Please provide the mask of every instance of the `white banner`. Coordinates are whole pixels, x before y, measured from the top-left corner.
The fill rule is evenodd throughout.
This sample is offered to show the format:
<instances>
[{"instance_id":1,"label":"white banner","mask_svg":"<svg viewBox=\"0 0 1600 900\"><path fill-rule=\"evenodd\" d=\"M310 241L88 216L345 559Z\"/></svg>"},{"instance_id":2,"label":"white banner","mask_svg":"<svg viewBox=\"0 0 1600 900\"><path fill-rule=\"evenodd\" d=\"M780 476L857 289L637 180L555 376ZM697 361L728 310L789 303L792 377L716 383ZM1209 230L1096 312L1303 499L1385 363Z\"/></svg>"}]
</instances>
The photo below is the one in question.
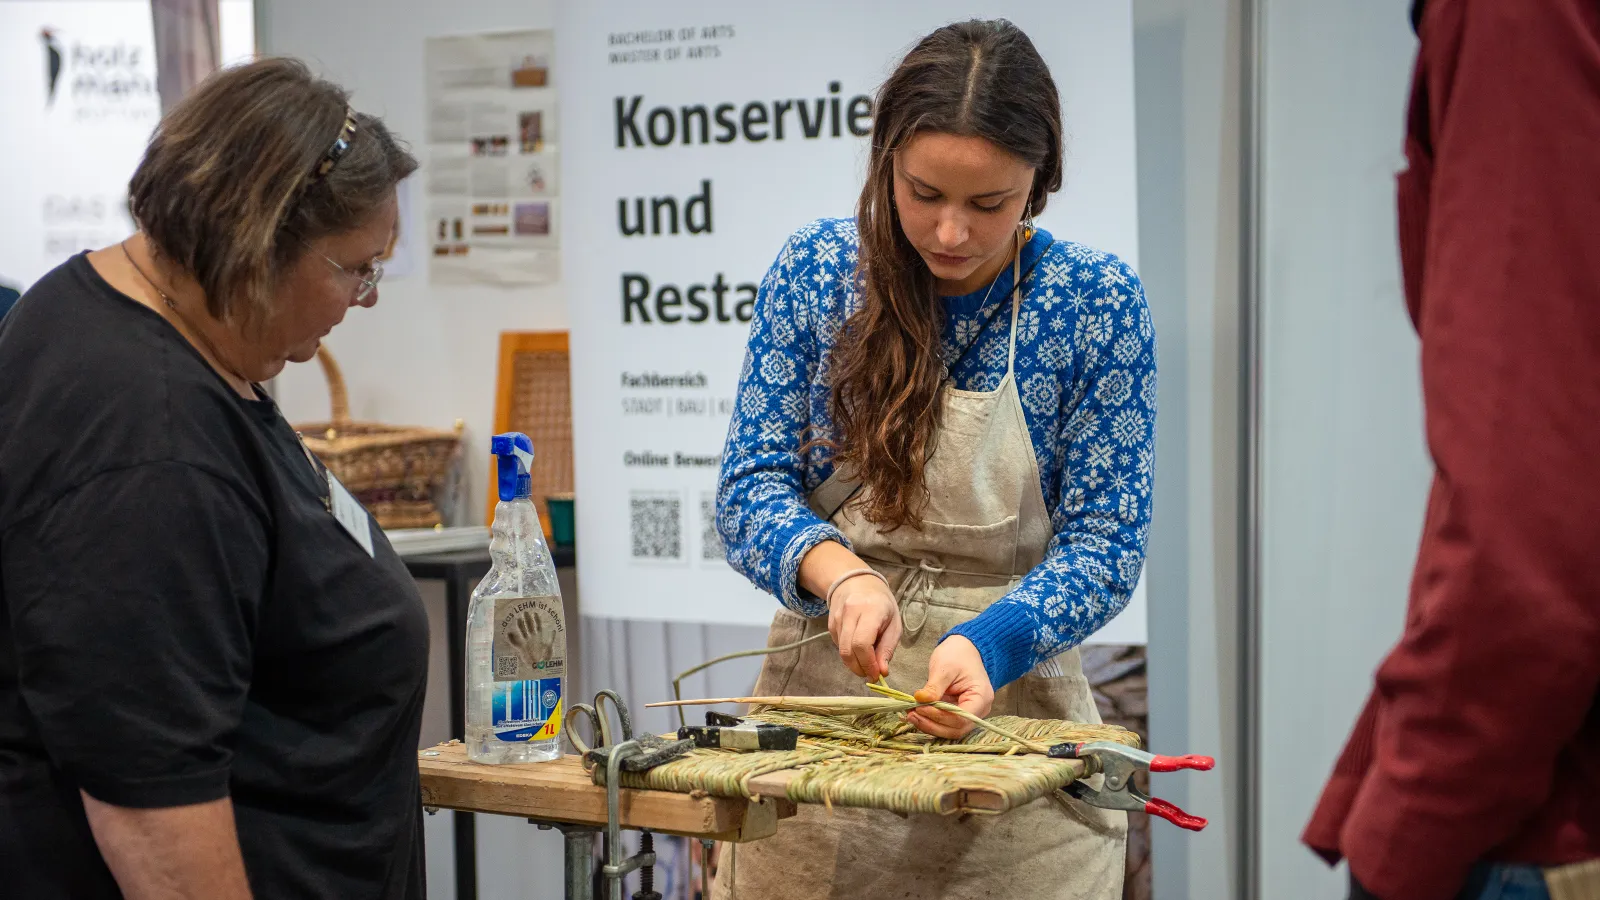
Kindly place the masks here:
<instances>
[{"instance_id":1,"label":"white banner","mask_svg":"<svg viewBox=\"0 0 1600 900\"><path fill-rule=\"evenodd\" d=\"M1066 186L1040 223L1056 235L1110 251L1138 265L1131 8L1128 0L986 3L921 0L867 4L840 0L784 5L702 0L674 4L670 12L647 0L562 4L558 33L565 208L562 263L570 316L580 589L586 614L631 618L761 624L769 621L777 602L733 572L722 558L712 519L717 476L757 286L789 233L819 216L852 216L864 168L872 95L903 53L924 34L949 21L976 16L1007 16L1027 32L1049 64L1062 94L1068 134ZM1146 639L1142 595L1096 641L1140 644Z\"/></svg>"},{"instance_id":2,"label":"white banner","mask_svg":"<svg viewBox=\"0 0 1600 900\"><path fill-rule=\"evenodd\" d=\"M154 35L150 3L124 0L24 0L0 3L0 122L5 122L5 139L0 144L0 198L4 198L5 215L0 217L0 281L24 288L72 255L119 241L134 231L126 206L127 185L160 116ZM253 54L253 6L251 0L220 0L218 29L224 65Z\"/></svg>"}]
</instances>

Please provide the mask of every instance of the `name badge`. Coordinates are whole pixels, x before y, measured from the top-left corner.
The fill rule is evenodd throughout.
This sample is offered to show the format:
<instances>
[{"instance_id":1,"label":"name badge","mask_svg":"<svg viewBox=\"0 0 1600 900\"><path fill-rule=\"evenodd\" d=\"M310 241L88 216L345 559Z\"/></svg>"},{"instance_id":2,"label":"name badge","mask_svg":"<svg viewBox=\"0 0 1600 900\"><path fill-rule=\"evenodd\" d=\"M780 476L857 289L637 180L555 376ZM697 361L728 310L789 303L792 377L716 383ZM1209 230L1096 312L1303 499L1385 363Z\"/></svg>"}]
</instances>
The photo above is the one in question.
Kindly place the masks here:
<instances>
[{"instance_id":1,"label":"name badge","mask_svg":"<svg viewBox=\"0 0 1600 900\"><path fill-rule=\"evenodd\" d=\"M371 520L369 514L329 470L327 476L330 491L331 511L341 526L367 553L370 557L375 556L374 546L371 531Z\"/></svg>"}]
</instances>

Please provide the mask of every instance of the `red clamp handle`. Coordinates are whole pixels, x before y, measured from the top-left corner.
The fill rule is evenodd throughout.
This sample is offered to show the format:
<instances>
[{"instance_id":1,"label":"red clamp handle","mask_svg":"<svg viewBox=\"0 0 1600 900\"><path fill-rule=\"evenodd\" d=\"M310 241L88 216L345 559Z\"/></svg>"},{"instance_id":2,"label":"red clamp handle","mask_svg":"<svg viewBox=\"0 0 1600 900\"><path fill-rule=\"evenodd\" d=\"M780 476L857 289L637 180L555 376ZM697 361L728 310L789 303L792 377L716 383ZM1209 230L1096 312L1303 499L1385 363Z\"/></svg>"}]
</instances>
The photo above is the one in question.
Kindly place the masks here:
<instances>
[{"instance_id":1,"label":"red clamp handle","mask_svg":"<svg viewBox=\"0 0 1600 900\"><path fill-rule=\"evenodd\" d=\"M1206 756L1192 755L1177 757L1156 755L1151 760L1149 768L1151 772L1171 772L1187 769L1191 770L1208 771L1214 767L1215 763L1214 759Z\"/></svg>"},{"instance_id":2,"label":"red clamp handle","mask_svg":"<svg viewBox=\"0 0 1600 900\"><path fill-rule=\"evenodd\" d=\"M1208 820L1202 817L1190 815L1174 805L1166 801L1153 798L1145 803L1145 811L1152 815L1160 817L1184 829L1197 832L1203 830L1208 824Z\"/></svg>"}]
</instances>

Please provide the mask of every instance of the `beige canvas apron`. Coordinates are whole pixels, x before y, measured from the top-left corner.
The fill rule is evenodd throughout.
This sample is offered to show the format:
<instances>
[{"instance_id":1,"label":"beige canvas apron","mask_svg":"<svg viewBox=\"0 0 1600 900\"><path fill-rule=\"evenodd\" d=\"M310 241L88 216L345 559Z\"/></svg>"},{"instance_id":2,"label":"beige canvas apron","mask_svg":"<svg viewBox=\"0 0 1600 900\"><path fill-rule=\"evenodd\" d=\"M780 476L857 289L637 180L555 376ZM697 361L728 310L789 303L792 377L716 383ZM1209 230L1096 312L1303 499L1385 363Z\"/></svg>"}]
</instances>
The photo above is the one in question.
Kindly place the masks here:
<instances>
[{"instance_id":1,"label":"beige canvas apron","mask_svg":"<svg viewBox=\"0 0 1600 900\"><path fill-rule=\"evenodd\" d=\"M1127 815L1072 803L1076 816L1046 798L1000 816L899 815L882 811L804 806L770 838L738 847L732 860L725 854L713 894L720 900L839 898L980 898L1116 900L1122 896ZM929 495L922 530L906 527L885 533L840 505L854 487L838 471L811 496L812 506L839 526L858 556L886 576L900 603L905 629L886 680L896 688L912 692L926 683L931 652L945 633L994 602L1043 559L1052 533L1034 454L1014 378L1015 334L1020 295L1014 286L1008 374L995 392L943 389L941 430L925 471ZM992 714L1100 722L1076 649L1051 659L996 693ZM767 658L755 688L756 695L866 695L862 680L845 668L831 640L819 640ZM781 609L770 628L769 647L787 644L827 631L826 617L807 619Z\"/></svg>"},{"instance_id":2,"label":"beige canvas apron","mask_svg":"<svg viewBox=\"0 0 1600 900\"><path fill-rule=\"evenodd\" d=\"M1545 877L1552 900L1600 900L1600 859L1578 863L1545 870Z\"/></svg>"}]
</instances>

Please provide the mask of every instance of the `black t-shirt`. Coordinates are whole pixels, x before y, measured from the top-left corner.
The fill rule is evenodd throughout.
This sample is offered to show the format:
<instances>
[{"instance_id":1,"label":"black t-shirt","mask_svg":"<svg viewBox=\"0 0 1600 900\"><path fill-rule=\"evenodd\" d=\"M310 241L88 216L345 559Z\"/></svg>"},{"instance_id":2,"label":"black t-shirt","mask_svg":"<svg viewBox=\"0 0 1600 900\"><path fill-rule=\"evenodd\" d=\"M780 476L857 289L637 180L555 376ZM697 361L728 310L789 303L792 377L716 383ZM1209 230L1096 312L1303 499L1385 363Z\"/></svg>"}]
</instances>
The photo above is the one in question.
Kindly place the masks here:
<instances>
[{"instance_id":1,"label":"black t-shirt","mask_svg":"<svg viewBox=\"0 0 1600 900\"><path fill-rule=\"evenodd\" d=\"M427 620L415 584L376 526L373 558L344 530L325 504L328 487L271 401L239 398L164 318L115 290L80 255L43 277L0 325L0 894L32 898L121 896L93 841L77 790L121 807L170 807L231 797L247 874L258 898L421 898L424 894L417 750L426 676Z\"/></svg>"}]
</instances>

